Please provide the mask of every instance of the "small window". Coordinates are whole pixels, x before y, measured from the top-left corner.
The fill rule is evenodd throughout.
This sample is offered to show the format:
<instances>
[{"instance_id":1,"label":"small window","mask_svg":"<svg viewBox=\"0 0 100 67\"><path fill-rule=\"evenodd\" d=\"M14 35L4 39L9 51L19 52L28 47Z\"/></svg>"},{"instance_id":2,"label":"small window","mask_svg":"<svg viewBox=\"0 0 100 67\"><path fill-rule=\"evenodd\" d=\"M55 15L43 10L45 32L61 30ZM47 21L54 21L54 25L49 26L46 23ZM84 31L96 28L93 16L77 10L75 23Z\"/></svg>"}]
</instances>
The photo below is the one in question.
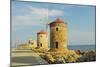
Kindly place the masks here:
<instances>
[{"instance_id":1,"label":"small window","mask_svg":"<svg viewBox=\"0 0 100 67\"><path fill-rule=\"evenodd\" d=\"M56 48L58 48L58 42L56 42Z\"/></svg>"},{"instance_id":2,"label":"small window","mask_svg":"<svg viewBox=\"0 0 100 67\"><path fill-rule=\"evenodd\" d=\"M40 43L41 48L42 47L42 43Z\"/></svg>"},{"instance_id":3,"label":"small window","mask_svg":"<svg viewBox=\"0 0 100 67\"><path fill-rule=\"evenodd\" d=\"M58 27L57 26L56 31L58 31Z\"/></svg>"}]
</instances>

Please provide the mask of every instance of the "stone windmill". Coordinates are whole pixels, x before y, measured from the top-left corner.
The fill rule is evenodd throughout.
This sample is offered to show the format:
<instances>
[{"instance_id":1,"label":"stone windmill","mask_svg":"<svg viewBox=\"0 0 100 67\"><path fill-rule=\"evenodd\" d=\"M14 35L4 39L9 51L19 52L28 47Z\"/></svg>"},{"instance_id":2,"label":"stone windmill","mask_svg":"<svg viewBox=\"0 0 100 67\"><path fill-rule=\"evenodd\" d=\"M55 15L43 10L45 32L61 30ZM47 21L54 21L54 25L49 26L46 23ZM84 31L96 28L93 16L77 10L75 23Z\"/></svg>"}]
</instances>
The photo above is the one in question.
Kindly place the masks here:
<instances>
[{"instance_id":1,"label":"stone windmill","mask_svg":"<svg viewBox=\"0 0 100 67\"><path fill-rule=\"evenodd\" d=\"M49 24L50 28L50 51L53 52L66 52L67 50L67 24L65 24L63 20L59 18L57 18L57 19Z\"/></svg>"}]
</instances>

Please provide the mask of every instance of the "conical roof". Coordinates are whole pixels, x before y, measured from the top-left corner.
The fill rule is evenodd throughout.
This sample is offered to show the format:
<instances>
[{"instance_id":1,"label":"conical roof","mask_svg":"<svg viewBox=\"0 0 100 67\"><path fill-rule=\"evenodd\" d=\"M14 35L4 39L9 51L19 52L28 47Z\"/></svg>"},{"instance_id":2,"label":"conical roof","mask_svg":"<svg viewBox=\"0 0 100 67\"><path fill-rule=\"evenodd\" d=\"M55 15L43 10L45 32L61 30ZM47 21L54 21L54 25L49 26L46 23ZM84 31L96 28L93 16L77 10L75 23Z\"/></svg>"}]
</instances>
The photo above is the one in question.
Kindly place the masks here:
<instances>
[{"instance_id":1,"label":"conical roof","mask_svg":"<svg viewBox=\"0 0 100 67\"><path fill-rule=\"evenodd\" d=\"M62 19L58 18L53 22L64 23L64 21Z\"/></svg>"},{"instance_id":2,"label":"conical roof","mask_svg":"<svg viewBox=\"0 0 100 67\"><path fill-rule=\"evenodd\" d=\"M59 18L56 19L56 20L50 23L50 26L54 26L53 25L62 23L65 24L63 20Z\"/></svg>"},{"instance_id":3,"label":"conical roof","mask_svg":"<svg viewBox=\"0 0 100 67\"><path fill-rule=\"evenodd\" d=\"M42 30L38 32L36 33L38 34L47 34L47 32L43 30Z\"/></svg>"}]
</instances>

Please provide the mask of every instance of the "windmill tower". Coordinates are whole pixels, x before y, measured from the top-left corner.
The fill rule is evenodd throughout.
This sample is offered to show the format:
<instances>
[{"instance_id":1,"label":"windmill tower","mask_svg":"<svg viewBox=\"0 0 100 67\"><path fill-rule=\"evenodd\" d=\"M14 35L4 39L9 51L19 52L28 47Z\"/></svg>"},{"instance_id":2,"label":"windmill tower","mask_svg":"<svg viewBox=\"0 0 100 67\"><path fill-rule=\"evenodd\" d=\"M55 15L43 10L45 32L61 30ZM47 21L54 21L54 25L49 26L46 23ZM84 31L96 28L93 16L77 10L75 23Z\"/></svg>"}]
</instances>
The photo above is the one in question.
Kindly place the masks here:
<instances>
[{"instance_id":1,"label":"windmill tower","mask_svg":"<svg viewBox=\"0 0 100 67\"><path fill-rule=\"evenodd\" d=\"M38 32L37 35L37 48L41 48L46 49L48 48L48 39L47 32L46 32L42 30Z\"/></svg>"},{"instance_id":2,"label":"windmill tower","mask_svg":"<svg viewBox=\"0 0 100 67\"><path fill-rule=\"evenodd\" d=\"M55 21L51 22L49 26L50 26L50 51L53 52L66 52L67 50L67 26L64 22L64 21L59 18L58 17Z\"/></svg>"}]
</instances>

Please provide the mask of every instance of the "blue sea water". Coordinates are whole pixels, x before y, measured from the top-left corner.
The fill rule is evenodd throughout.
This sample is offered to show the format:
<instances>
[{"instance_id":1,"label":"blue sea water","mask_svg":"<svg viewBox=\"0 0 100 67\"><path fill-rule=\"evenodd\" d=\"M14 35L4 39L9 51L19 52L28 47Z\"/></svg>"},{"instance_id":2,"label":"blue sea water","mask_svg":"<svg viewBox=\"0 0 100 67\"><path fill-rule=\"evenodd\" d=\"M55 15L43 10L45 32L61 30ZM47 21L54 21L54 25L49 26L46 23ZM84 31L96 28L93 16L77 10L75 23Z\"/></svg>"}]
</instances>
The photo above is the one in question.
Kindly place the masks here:
<instances>
[{"instance_id":1,"label":"blue sea water","mask_svg":"<svg viewBox=\"0 0 100 67\"><path fill-rule=\"evenodd\" d=\"M72 50L76 50L87 51L96 50L96 45L68 45L68 49Z\"/></svg>"}]
</instances>

